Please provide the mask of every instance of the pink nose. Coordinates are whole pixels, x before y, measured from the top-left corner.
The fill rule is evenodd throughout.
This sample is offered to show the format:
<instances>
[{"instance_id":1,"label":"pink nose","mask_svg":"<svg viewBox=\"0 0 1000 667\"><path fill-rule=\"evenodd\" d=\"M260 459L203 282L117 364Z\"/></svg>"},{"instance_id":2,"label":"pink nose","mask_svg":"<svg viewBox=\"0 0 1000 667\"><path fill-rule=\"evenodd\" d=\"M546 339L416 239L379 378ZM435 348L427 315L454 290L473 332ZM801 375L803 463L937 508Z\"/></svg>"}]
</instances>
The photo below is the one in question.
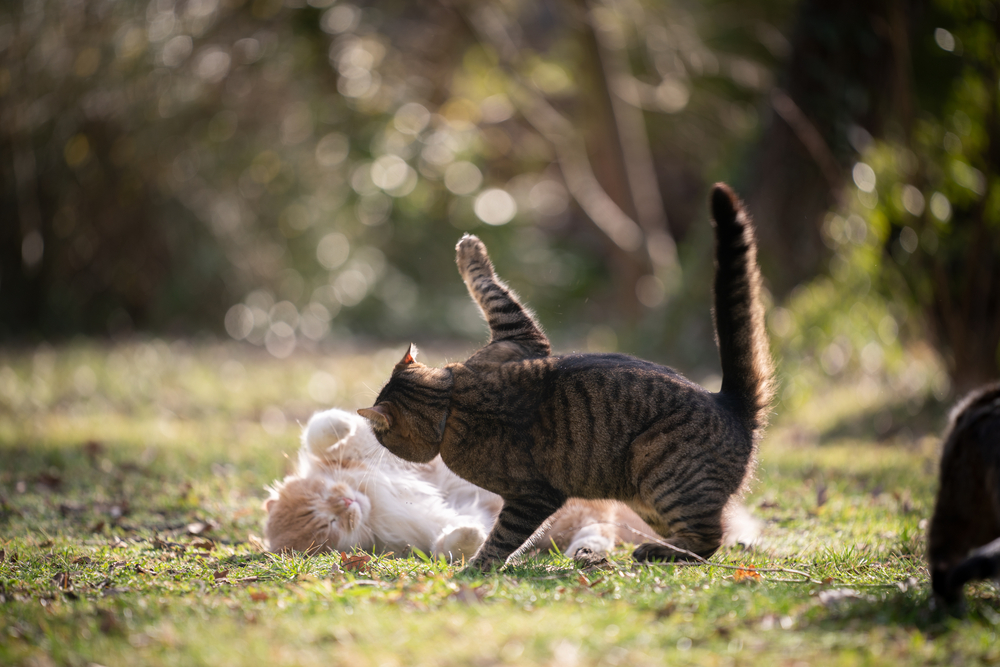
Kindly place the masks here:
<instances>
[{"instance_id":1,"label":"pink nose","mask_svg":"<svg viewBox=\"0 0 1000 667\"><path fill-rule=\"evenodd\" d=\"M351 504L355 502L353 499L347 498L346 497L342 499L345 506L345 507L349 507Z\"/></svg>"}]
</instances>

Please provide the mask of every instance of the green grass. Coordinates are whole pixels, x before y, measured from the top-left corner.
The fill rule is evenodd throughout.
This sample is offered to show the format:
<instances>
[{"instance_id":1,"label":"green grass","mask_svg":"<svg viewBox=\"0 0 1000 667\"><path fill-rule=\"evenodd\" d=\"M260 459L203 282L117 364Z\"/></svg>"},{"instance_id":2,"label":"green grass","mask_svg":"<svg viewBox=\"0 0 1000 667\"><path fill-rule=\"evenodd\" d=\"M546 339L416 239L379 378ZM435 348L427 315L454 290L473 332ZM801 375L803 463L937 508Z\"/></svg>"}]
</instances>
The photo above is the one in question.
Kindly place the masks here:
<instances>
[{"instance_id":1,"label":"green grass","mask_svg":"<svg viewBox=\"0 0 1000 667\"><path fill-rule=\"evenodd\" d=\"M837 425L879 405L858 406L850 387L833 387L793 414L781 414L762 447L760 471L747 505L764 526L760 543L751 549L722 549L711 562L730 567L636 566L623 547L606 569L582 571L560 555L532 558L495 575L470 575L442 562L418 558L374 558L359 570L344 570L339 554L308 558L262 554L251 535L261 535L263 486L284 473L297 448L298 427L316 408L368 405L398 356L399 350L305 354L281 362L244 347L152 342L105 348L88 344L0 351L0 664L135 665L492 665L985 664L999 661L1000 596L990 582L968 588L968 613L957 618L932 607L923 553L924 526L933 505L938 439L906 429L878 441ZM941 410L930 421L941 427Z\"/></svg>"}]
</instances>

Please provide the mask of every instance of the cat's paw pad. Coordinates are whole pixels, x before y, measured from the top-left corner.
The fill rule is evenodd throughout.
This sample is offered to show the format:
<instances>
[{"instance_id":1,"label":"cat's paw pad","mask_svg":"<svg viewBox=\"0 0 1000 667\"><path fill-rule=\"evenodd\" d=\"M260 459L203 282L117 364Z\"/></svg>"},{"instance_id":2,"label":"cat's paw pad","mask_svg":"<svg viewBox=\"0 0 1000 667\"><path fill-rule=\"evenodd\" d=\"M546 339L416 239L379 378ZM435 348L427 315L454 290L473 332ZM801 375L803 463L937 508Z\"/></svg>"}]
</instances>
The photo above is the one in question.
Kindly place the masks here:
<instances>
[{"instance_id":1,"label":"cat's paw pad","mask_svg":"<svg viewBox=\"0 0 1000 667\"><path fill-rule=\"evenodd\" d=\"M606 552L595 552L586 547L582 547L570 554L577 566L586 571L597 569L608 569L613 568L613 564L606 558Z\"/></svg>"},{"instance_id":2,"label":"cat's paw pad","mask_svg":"<svg viewBox=\"0 0 1000 667\"><path fill-rule=\"evenodd\" d=\"M456 247L456 262L460 271L463 275L477 268L484 269L490 274L492 271L485 245L476 236L470 235L465 235L459 242Z\"/></svg>"},{"instance_id":3,"label":"cat's paw pad","mask_svg":"<svg viewBox=\"0 0 1000 667\"><path fill-rule=\"evenodd\" d=\"M486 534L483 529L475 526L464 526L452 529L441 536L435 549L436 553L444 555L453 561L464 558L468 560L472 558L482 545L486 538Z\"/></svg>"},{"instance_id":4,"label":"cat's paw pad","mask_svg":"<svg viewBox=\"0 0 1000 667\"><path fill-rule=\"evenodd\" d=\"M613 538L598 534L592 534L577 537L571 543L564 553L574 559L578 559L578 555L582 552L589 554L598 554L602 556L614 548L614 542Z\"/></svg>"}]
</instances>

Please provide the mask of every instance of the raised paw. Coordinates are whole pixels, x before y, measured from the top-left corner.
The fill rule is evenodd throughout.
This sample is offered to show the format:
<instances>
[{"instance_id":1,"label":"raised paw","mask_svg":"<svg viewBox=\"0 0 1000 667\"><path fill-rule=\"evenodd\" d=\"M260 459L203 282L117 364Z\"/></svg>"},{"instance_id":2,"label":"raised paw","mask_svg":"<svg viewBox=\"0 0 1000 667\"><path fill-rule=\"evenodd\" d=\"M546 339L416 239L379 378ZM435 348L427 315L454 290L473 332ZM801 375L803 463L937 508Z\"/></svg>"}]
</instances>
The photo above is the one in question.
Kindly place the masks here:
<instances>
[{"instance_id":1,"label":"raised paw","mask_svg":"<svg viewBox=\"0 0 1000 667\"><path fill-rule=\"evenodd\" d=\"M474 235L465 234L456 246L456 260L460 273L467 281L470 277L470 273L478 269L488 274L493 274L492 268L485 245Z\"/></svg>"},{"instance_id":2,"label":"raised paw","mask_svg":"<svg viewBox=\"0 0 1000 667\"><path fill-rule=\"evenodd\" d=\"M638 546L633 553L633 559L638 562L702 562L714 553L714 549L706 555L696 553L679 548L675 548L665 543L653 543L647 542Z\"/></svg>"}]
</instances>

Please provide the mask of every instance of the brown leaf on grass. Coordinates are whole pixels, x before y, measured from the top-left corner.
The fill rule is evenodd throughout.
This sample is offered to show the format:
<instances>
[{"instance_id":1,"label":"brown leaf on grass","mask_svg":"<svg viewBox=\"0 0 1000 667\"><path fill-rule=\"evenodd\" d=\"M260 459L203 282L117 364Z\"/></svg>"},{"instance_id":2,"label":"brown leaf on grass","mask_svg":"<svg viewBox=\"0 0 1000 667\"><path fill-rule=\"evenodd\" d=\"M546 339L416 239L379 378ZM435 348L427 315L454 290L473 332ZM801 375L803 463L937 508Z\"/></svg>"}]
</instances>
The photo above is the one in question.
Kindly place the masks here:
<instances>
[{"instance_id":1,"label":"brown leaf on grass","mask_svg":"<svg viewBox=\"0 0 1000 667\"><path fill-rule=\"evenodd\" d=\"M208 520L206 521L199 521L191 523L186 526L186 531L188 534L196 536L211 532L219 527L218 523L212 520Z\"/></svg>"},{"instance_id":2,"label":"brown leaf on grass","mask_svg":"<svg viewBox=\"0 0 1000 667\"><path fill-rule=\"evenodd\" d=\"M104 520L99 520L90 528L90 532L94 533L98 533L102 532L106 524Z\"/></svg>"},{"instance_id":3,"label":"brown leaf on grass","mask_svg":"<svg viewBox=\"0 0 1000 667\"><path fill-rule=\"evenodd\" d=\"M262 602L267 600L270 598L266 592L255 589L251 589L253 590L248 590L251 600L255 602Z\"/></svg>"},{"instance_id":4,"label":"brown leaf on grass","mask_svg":"<svg viewBox=\"0 0 1000 667\"><path fill-rule=\"evenodd\" d=\"M211 540L206 538L202 538L193 541L190 546L196 549L208 551L212 551L216 547L215 543Z\"/></svg>"},{"instance_id":5,"label":"brown leaf on grass","mask_svg":"<svg viewBox=\"0 0 1000 667\"><path fill-rule=\"evenodd\" d=\"M671 601L666 603L662 608L658 609L655 613L656 618L661 619L666 618L670 616L676 611L677 605L675 602Z\"/></svg>"},{"instance_id":6,"label":"brown leaf on grass","mask_svg":"<svg viewBox=\"0 0 1000 667\"><path fill-rule=\"evenodd\" d=\"M371 560L370 556L363 554L357 554L350 556L345 552L341 552L341 567L346 571L361 571L366 568L368 564Z\"/></svg>"},{"instance_id":7,"label":"brown leaf on grass","mask_svg":"<svg viewBox=\"0 0 1000 667\"><path fill-rule=\"evenodd\" d=\"M748 568L741 568L734 571L733 578L734 582L738 583L749 582L757 582L761 581L761 576L754 568L750 567Z\"/></svg>"},{"instance_id":8,"label":"brown leaf on grass","mask_svg":"<svg viewBox=\"0 0 1000 667\"><path fill-rule=\"evenodd\" d=\"M93 561L87 556L81 556L72 560L71 563L77 565L84 565L89 564Z\"/></svg>"},{"instance_id":9,"label":"brown leaf on grass","mask_svg":"<svg viewBox=\"0 0 1000 667\"><path fill-rule=\"evenodd\" d=\"M72 583L70 574L67 572L62 572L55 575L52 579L56 586L62 590L66 591L72 589Z\"/></svg>"},{"instance_id":10,"label":"brown leaf on grass","mask_svg":"<svg viewBox=\"0 0 1000 667\"><path fill-rule=\"evenodd\" d=\"M59 504L58 509L60 515L64 518L72 514L78 514L83 512L87 509L84 505L77 503L65 502Z\"/></svg>"},{"instance_id":11,"label":"brown leaf on grass","mask_svg":"<svg viewBox=\"0 0 1000 667\"><path fill-rule=\"evenodd\" d=\"M229 570L228 569L224 570L218 570L213 573L213 577L216 581L224 579L228 576Z\"/></svg>"},{"instance_id":12,"label":"brown leaf on grass","mask_svg":"<svg viewBox=\"0 0 1000 667\"><path fill-rule=\"evenodd\" d=\"M36 476L34 481L39 485L48 490L53 491L59 489L62 485L63 481L62 477L58 473L50 471L45 471Z\"/></svg>"},{"instance_id":13,"label":"brown leaf on grass","mask_svg":"<svg viewBox=\"0 0 1000 667\"><path fill-rule=\"evenodd\" d=\"M599 577L592 581L588 580L586 576L581 573L578 578L578 582L582 585L586 587L591 588L600 582L604 581L604 577Z\"/></svg>"}]
</instances>

